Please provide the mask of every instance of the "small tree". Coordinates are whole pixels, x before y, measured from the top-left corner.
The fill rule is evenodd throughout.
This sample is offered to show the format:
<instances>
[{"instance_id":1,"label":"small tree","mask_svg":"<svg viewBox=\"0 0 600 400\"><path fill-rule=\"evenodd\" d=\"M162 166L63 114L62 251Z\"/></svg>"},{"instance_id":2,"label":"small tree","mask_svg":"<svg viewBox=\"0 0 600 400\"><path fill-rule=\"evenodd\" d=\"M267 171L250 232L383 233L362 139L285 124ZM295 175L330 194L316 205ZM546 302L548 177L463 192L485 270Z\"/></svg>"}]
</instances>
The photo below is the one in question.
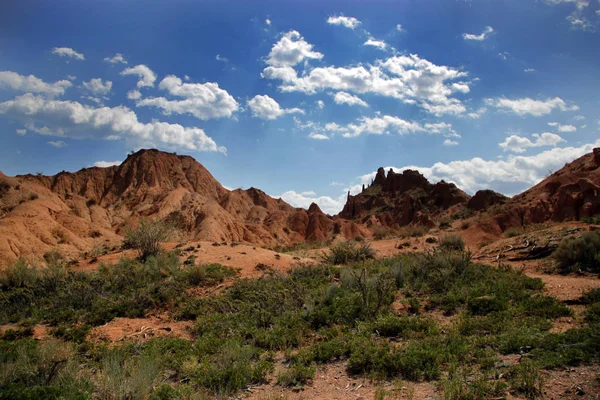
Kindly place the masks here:
<instances>
[{"instance_id":1,"label":"small tree","mask_svg":"<svg viewBox=\"0 0 600 400\"><path fill-rule=\"evenodd\" d=\"M145 260L150 256L156 255L161 252L160 243L166 241L172 231L172 226L160 221L154 221L142 220L135 229L131 229L127 230L123 244L123 248L129 248L137 250L141 260Z\"/></svg>"}]
</instances>

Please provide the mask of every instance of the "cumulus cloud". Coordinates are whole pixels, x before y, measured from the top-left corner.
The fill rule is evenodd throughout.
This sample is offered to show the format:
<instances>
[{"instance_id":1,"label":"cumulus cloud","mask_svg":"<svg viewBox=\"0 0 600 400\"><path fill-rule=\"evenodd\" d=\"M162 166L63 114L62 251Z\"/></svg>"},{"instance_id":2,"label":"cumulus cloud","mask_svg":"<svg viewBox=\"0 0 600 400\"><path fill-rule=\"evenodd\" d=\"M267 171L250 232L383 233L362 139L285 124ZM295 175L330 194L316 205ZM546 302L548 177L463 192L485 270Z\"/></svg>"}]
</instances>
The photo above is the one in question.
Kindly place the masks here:
<instances>
[{"instance_id":1,"label":"cumulus cloud","mask_svg":"<svg viewBox=\"0 0 600 400\"><path fill-rule=\"evenodd\" d=\"M348 17L341 15L337 15L339 16L331 16L327 19L327 23L333 25L339 25L350 29L354 29L359 25L362 23L357 19L353 17Z\"/></svg>"},{"instance_id":2,"label":"cumulus cloud","mask_svg":"<svg viewBox=\"0 0 600 400\"><path fill-rule=\"evenodd\" d=\"M442 122L438 123L427 123L423 124L413 121L408 121L398 117L392 116L384 115L371 118L367 117L358 118L355 123L351 123L345 126L341 126L334 123L327 124L324 130L341 133L344 138L356 137L362 134L366 134L379 135L395 133L400 135L416 133L441 134L446 137L451 137L455 138L460 137L453 128L451 124Z\"/></svg>"},{"instance_id":3,"label":"cumulus cloud","mask_svg":"<svg viewBox=\"0 0 600 400\"><path fill-rule=\"evenodd\" d=\"M471 159L452 161L448 163L438 162L429 167L409 165L401 167L386 167L386 171L390 168L397 172L401 172L407 169L417 170L433 183L442 180L454 183L460 188L471 194L480 189L492 189L508 195L513 195L537 183L545 177L550 170L554 171L564 166L564 164L592 151L593 148L600 146L600 139L594 143L586 144L579 147L556 147L531 156L513 155L504 160L487 160L477 157ZM360 176L361 182L367 184L375 177L376 171Z\"/></svg>"},{"instance_id":4,"label":"cumulus cloud","mask_svg":"<svg viewBox=\"0 0 600 400\"><path fill-rule=\"evenodd\" d=\"M477 35L477 34L464 33L463 35L463 39L465 40L482 41L488 38L490 34L494 32L494 29L490 26L486 26L481 34Z\"/></svg>"},{"instance_id":5,"label":"cumulus cloud","mask_svg":"<svg viewBox=\"0 0 600 400\"><path fill-rule=\"evenodd\" d=\"M360 94L371 93L398 99L409 104L417 104L430 113L436 115L465 113L466 107L459 99L451 97L458 89L451 86L453 80L466 77L467 73L451 67L435 64L414 54L407 56L394 56L384 60L378 60L375 65L366 66L362 65L350 67L337 67L333 66L314 68L301 76L289 65L281 67L271 66L264 69L261 76L267 79L279 80L283 83L278 88L284 92L302 92L310 95L327 89L352 92ZM468 88L468 83L463 82L461 88L463 92Z\"/></svg>"},{"instance_id":6,"label":"cumulus cloud","mask_svg":"<svg viewBox=\"0 0 600 400\"><path fill-rule=\"evenodd\" d=\"M346 104L352 106L357 105L363 107L368 107L368 104L357 96L352 95L346 92L341 91L334 94L334 102L337 104Z\"/></svg>"},{"instance_id":7,"label":"cumulus cloud","mask_svg":"<svg viewBox=\"0 0 600 400\"><path fill-rule=\"evenodd\" d=\"M123 162L119 161L98 161L94 162L94 164L95 167L105 168L113 166L117 166L121 164Z\"/></svg>"},{"instance_id":8,"label":"cumulus cloud","mask_svg":"<svg viewBox=\"0 0 600 400\"><path fill-rule=\"evenodd\" d=\"M532 68L528 68L524 70L524 72L529 73L536 72L536 69Z\"/></svg>"},{"instance_id":9,"label":"cumulus cloud","mask_svg":"<svg viewBox=\"0 0 600 400\"><path fill-rule=\"evenodd\" d=\"M326 135L321 133L311 132L308 136L309 138L319 140L329 140L330 138L330 137Z\"/></svg>"},{"instance_id":10,"label":"cumulus cloud","mask_svg":"<svg viewBox=\"0 0 600 400\"><path fill-rule=\"evenodd\" d=\"M141 123L133 111L124 106L114 107L90 107L74 101L61 101L49 99L29 93L0 104L0 114L25 123L28 129L41 134L75 139L88 138L111 140L123 139L135 146L152 147L182 148L189 150L226 152L225 147L220 147L200 128L189 128L176 124L167 123L154 120L149 123ZM43 128L36 128L34 124L41 124Z\"/></svg>"},{"instance_id":11,"label":"cumulus cloud","mask_svg":"<svg viewBox=\"0 0 600 400\"><path fill-rule=\"evenodd\" d=\"M368 40L362 45L367 46L375 47L381 50L386 50L388 46L386 42L382 40L377 40L373 38L368 38Z\"/></svg>"},{"instance_id":12,"label":"cumulus cloud","mask_svg":"<svg viewBox=\"0 0 600 400\"><path fill-rule=\"evenodd\" d=\"M112 86L112 82L108 80L104 81L100 78L94 78L89 81L82 84L85 89L91 93L97 96L104 96L108 94L111 90Z\"/></svg>"},{"instance_id":13,"label":"cumulus cloud","mask_svg":"<svg viewBox=\"0 0 600 400\"><path fill-rule=\"evenodd\" d=\"M580 108L576 105L569 106L565 101L558 97L542 100L536 100L529 98L525 98L512 100L505 98L487 99L486 102L489 105L504 111L511 112L520 116L531 115L537 117L550 114L554 109L558 109L562 111L576 111Z\"/></svg>"},{"instance_id":14,"label":"cumulus cloud","mask_svg":"<svg viewBox=\"0 0 600 400\"><path fill-rule=\"evenodd\" d=\"M218 83L209 82L204 84L196 83L185 83L179 78L173 75L169 75L162 80L159 85L160 89L165 91L172 96L182 98L182 100L171 100L164 97L152 97L141 100L136 103L137 106L149 106L161 109L164 114L189 114L194 116L199 119L204 120L215 118L231 117L239 108L239 104L226 90L219 88Z\"/></svg>"},{"instance_id":15,"label":"cumulus cloud","mask_svg":"<svg viewBox=\"0 0 600 400\"><path fill-rule=\"evenodd\" d=\"M323 58L323 54L315 51L313 51L313 45L306 42L299 32L293 30L284 34L281 38L272 48L266 61L268 64L274 67L291 67L305 60L312 59L319 60Z\"/></svg>"},{"instance_id":16,"label":"cumulus cloud","mask_svg":"<svg viewBox=\"0 0 600 400\"><path fill-rule=\"evenodd\" d=\"M67 144L65 141L59 140L57 141L48 141L47 143L51 146L57 148L61 148L67 146Z\"/></svg>"},{"instance_id":17,"label":"cumulus cloud","mask_svg":"<svg viewBox=\"0 0 600 400\"><path fill-rule=\"evenodd\" d=\"M508 151L516 153L522 153L526 151L526 149L534 147L555 146L559 143L566 141L558 135L546 132L541 134L533 134L532 136L535 140L533 141L528 138L517 135L512 135L506 138L503 142L499 143L499 147L503 148L504 152Z\"/></svg>"},{"instance_id":18,"label":"cumulus cloud","mask_svg":"<svg viewBox=\"0 0 600 400\"><path fill-rule=\"evenodd\" d=\"M83 54L77 52L71 48L63 47L57 47L53 48L52 53L62 57L72 58L78 60L85 60L85 58Z\"/></svg>"},{"instance_id":19,"label":"cumulus cloud","mask_svg":"<svg viewBox=\"0 0 600 400\"><path fill-rule=\"evenodd\" d=\"M303 109L296 108L284 109L273 99L267 95L257 95L247 102L248 105L254 117L269 120L273 120L285 114L298 113L304 114Z\"/></svg>"},{"instance_id":20,"label":"cumulus cloud","mask_svg":"<svg viewBox=\"0 0 600 400\"><path fill-rule=\"evenodd\" d=\"M117 53L112 57L106 57L105 56L104 61L112 64L128 64L127 60L125 60L122 54L118 53Z\"/></svg>"},{"instance_id":21,"label":"cumulus cloud","mask_svg":"<svg viewBox=\"0 0 600 400\"><path fill-rule=\"evenodd\" d=\"M323 109L325 108L325 104L323 100L320 100L316 101L317 106L319 109Z\"/></svg>"},{"instance_id":22,"label":"cumulus cloud","mask_svg":"<svg viewBox=\"0 0 600 400\"><path fill-rule=\"evenodd\" d=\"M126 69L119 74L124 75L134 75L139 77L139 81L137 83L137 88L148 87L153 87L156 80L156 76L154 72L149 68L145 65L141 64L134 67L131 67Z\"/></svg>"},{"instance_id":23,"label":"cumulus cloud","mask_svg":"<svg viewBox=\"0 0 600 400\"><path fill-rule=\"evenodd\" d=\"M307 209L312 203L316 203L320 207L322 211L328 214L336 214L341 211L345 203L346 197L344 193L337 198L333 198L328 196L317 196L314 191L298 193L294 191L288 191L278 196L273 197L280 197L281 199L295 207L301 207Z\"/></svg>"},{"instance_id":24,"label":"cumulus cloud","mask_svg":"<svg viewBox=\"0 0 600 400\"><path fill-rule=\"evenodd\" d=\"M567 133L574 132L578 129L574 126L569 124L565 125L563 125L557 122L549 122L548 125L554 127L556 127L558 131L562 133Z\"/></svg>"},{"instance_id":25,"label":"cumulus cloud","mask_svg":"<svg viewBox=\"0 0 600 400\"><path fill-rule=\"evenodd\" d=\"M404 30L402 25L401 24L397 24L396 26L396 30L399 32L403 32Z\"/></svg>"},{"instance_id":26,"label":"cumulus cloud","mask_svg":"<svg viewBox=\"0 0 600 400\"><path fill-rule=\"evenodd\" d=\"M459 144L459 143L460 142L449 139L446 139L443 143L444 146L455 146Z\"/></svg>"},{"instance_id":27,"label":"cumulus cloud","mask_svg":"<svg viewBox=\"0 0 600 400\"><path fill-rule=\"evenodd\" d=\"M33 75L26 76L10 71L0 71L0 89L8 89L19 92L42 93L51 96L56 96L64 94L65 90L72 86L72 83L68 80L62 80L52 83L48 83L40 79Z\"/></svg>"},{"instance_id":28,"label":"cumulus cloud","mask_svg":"<svg viewBox=\"0 0 600 400\"><path fill-rule=\"evenodd\" d=\"M141 98L142 96L140 91L138 90L131 90L127 92L127 98L131 100L137 100Z\"/></svg>"},{"instance_id":29,"label":"cumulus cloud","mask_svg":"<svg viewBox=\"0 0 600 400\"><path fill-rule=\"evenodd\" d=\"M27 133L27 130L25 129L17 129L16 132L18 135L23 136Z\"/></svg>"}]
</instances>

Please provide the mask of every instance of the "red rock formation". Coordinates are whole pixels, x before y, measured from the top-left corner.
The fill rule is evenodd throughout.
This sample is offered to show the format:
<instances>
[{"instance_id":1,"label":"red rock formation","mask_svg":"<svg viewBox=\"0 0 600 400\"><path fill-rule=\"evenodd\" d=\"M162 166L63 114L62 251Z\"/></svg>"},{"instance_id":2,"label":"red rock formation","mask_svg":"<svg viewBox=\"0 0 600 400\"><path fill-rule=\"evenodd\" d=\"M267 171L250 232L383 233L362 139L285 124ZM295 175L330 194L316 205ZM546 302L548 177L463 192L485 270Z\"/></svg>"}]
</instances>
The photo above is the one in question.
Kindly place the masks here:
<instances>
[{"instance_id":1,"label":"red rock formation","mask_svg":"<svg viewBox=\"0 0 600 400\"><path fill-rule=\"evenodd\" d=\"M432 217L456 205L466 203L470 197L453 184L442 181L432 185L423 175L416 171L406 170L401 173L395 173L391 168L386 177L384 169L379 167L372 185L356 196L348 195L348 199L339 217L364 223L368 225L380 225L392 227L406 226L412 223L430 226L434 225Z\"/></svg>"}]
</instances>

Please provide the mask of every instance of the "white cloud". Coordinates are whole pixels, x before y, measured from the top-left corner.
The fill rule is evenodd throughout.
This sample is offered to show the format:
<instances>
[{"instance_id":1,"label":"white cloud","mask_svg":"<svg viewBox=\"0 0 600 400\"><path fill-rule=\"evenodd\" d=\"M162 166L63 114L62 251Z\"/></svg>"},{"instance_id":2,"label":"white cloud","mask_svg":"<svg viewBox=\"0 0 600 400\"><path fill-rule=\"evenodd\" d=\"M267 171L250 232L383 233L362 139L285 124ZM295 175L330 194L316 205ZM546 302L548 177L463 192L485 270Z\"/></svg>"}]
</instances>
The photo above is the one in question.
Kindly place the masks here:
<instances>
[{"instance_id":1,"label":"white cloud","mask_svg":"<svg viewBox=\"0 0 600 400\"><path fill-rule=\"evenodd\" d=\"M310 138L318 140L329 140L330 138L330 137L326 135L321 133L312 132L307 136Z\"/></svg>"},{"instance_id":2,"label":"white cloud","mask_svg":"<svg viewBox=\"0 0 600 400\"><path fill-rule=\"evenodd\" d=\"M486 111L487 113L487 109L486 107L482 107L477 110L478 111L473 111L467 114L467 118L468 117L472 119L479 119Z\"/></svg>"},{"instance_id":3,"label":"white cloud","mask_svg":"<svg viewBox=\"0 0 600 400\"><path fill-rule=\"evenodd\" d=\"M131 100L137 100L141 98L142 96L141 92L138 90L131 90L127 92L127 98Z\"/></svg>"},{"instance_id":4,"label":"white cloud","mask_svg":"<svg viewBox=\"0 0 600 400\"><path fill-rule=\"evenodd\" d=\"M562 111L575 111L580 109L577 105L568 106L565 101L558 97L544 100L534 100L530 98L525 98L512 100L504 98L490 99L485 100L487 104L502 110L514 113L520 116L530 115L538 117L549 114L555 109L558 109Z\"/></svg>"},{"instance_id":5,"label":"white cloud","mask_svg":"<svg viewBox=\"0 0 600 400\"><path fill-rule=\"evenodd\" d=\"M48 83L32 75L26 76L10 71L0 71L0 89L10 89L16 91L23 92L42 93L51 96L56 96L64 94L65 90L72 86L71 82L67 80L62 80L52 83Z\"/></svg>"},{"instance_id":6,"label":"white cloud","mask_svg":"<svg viewBox=\"0 0 600 400\"><path fill-rule=\"evenodd\" d=\"M559 132L564 133L574 132L578 129L574 126L569 124L567 125L561 125L560 123L556 122L549 122L548 125L557 128Z\"/></svg>"},{"instance_id":7,"label":"white cloud","mask_svg":"<svg viewBox=\"0 0 600 400\"><path fill-rule=\"evenodd\" d=\"M503 142L499 143L499 147L503 148L504 152L508 151L516 153L521 153L525 152L527 148L550 146L555 146L561 142L566 141L558 135L546 132L541 134L533 134L532 137L536 139L533 141L528 138L516 135L512 135L506 138Z\"/></svg>"},{"instance_id":8,"label":"white cloud","mask_svg":"<svg viewBox=\"0 0 600 400\"><path fill-rule=\"evenodd\" d=\"M267 95L257 95L247 102L248 105L254 117L269 120L273 120L285 114L298 113L304 114L304 111L298 108L284 109L273 99Z\"/></svg>"},{"instance_id":9,"label":"white cloud","mask_svg":"<svg viewBox=\"0 0 600 400\"><path fill-rule=\"evenodd\" d=\"M77 79L77 77L73 75L67 75L67 79L71 81L73 81Z\"/></svg>"},{"instance_id":10,"label":"white cloud","mask_svg":"<svg viewBox=\"0 0 600 400\"><path fill-rule=\"evenodd\" d=\"M117 64L119 63L124 64L128 64L128 63L124 58L122 54L118 53L117 53L112 57L106 57L105 56L104 61L112 64Z\"/></svg>"},{"instance_id":11,"label":"white cloud","mask_svg":"<svg viewBox=\"0 0 600 400\"><path fill-rule=\"evenodd\" d=\"M59 141L48 141L47 143L51 146L57 148L61 148L67 146L67 143L61 140L57 140Z\"/></svg>"},{"instance_id":12,"label":"white cloud","mask_svg":"<svg viewBox=\"0 0 600 400\"><path fill-rule=\"evenodd\" d=\"M83 87L88 91L93 94L97 96L103 96L108 94L111 90L112 86L112 82L108 80L104 81L100 78L94 78L87 82L83 82Z\"/></svg>"},{"instance_id":13,"label":"white cloud","mask_svg":"<svg viewBox=\"0 0 600 400\"><path fill-rule=\"evenodd\" d=\"M593 27L592 26L591 22L585 17L581 15L577 12L574 12L574 13L568 16L567 17L567 21L572 24L571 25L573 29L589 30Z\"/></svg>"},{"instance_id":14,"label":"white cloud","mask_svg":"<svg viewBox=\"0 0 600 400\"><path fill-rule=\"evenodd\" d=\"M327 23L333 25L340 25L350 29L354 29L359 25L362 23L357 19L353 17L348 17L341 15L338 16L331 16L327 19Z\"/></svg>"},{"instance_id":15,"label":"white cloud","mask_svg":"<svg viewBox=\"0 0 600 400\"><path fill-rule=\"evenodd\" d=\"M290 66L279 67L271 66L263 69L262 78L281 80L280 90L284 92L301 92L310 94L329 89L352 92L360 94L367 93L373 93L398 99L409 104L417 103L428 112L436 115L449 114L460 114L465 112L466 108L460 100L451 97L455 91L451 86L450 81L467 76L467 73L450 67L437 65L416 55L406 56L394 56L370 66L336 67L331 66L313 69L301 76Z\"/></svg>"},{"instance_id":16,"label":"white cloud","mask_svg":"<svg viewBox=\"0 0 600 400\"><path fill-rule=\"evenodd\" d=\"M507 52L501 52L497 54L499 55L498 56L504 61L506 61L507 60L509 55L511 54Z\"/></svg>"},{"instance_id":17,"label":"white cloud","mask_svg":"<svg viewBox=\"0 0 600 400\"><path fill-rule=\"evenodd\" d=\"M323 109L325 108L325 104L323 100L317 100L316 103L318 108L322 110Z\"/></svg>"},{"instance_id":18,"label":"white cloud","mask_svg":"<svg viewBox=\"0 0 600 400\"><path fill-rule=\"evenodd\" d=\"M57 48L59 47L55 47L52 51L52 53L57 55L61 57L64 57L73 58L77 60L85 60L85 58L83 54L77 52L71 48L63 47Z\"/></svg>"},{"instance_id":19,"label":"white cloud","mask_svg":"<svg viewBox=\"0 0 600 400\"><path fill-rule=\"evenodd\" d=\"M444 146L455 146L459 144L459 142L458 141L454 141L450 139L446 139L443 143Z\"/></svg>"},{"instance_id":20,"label":"white cloud","mask_svg":"<svg viewBox=\"0 0 600 400\"><path fill-rule=\"evenodd\" d=\"M17 129L16 132L18 135L23 136L27 133L27 130L25 129Z\"/></svg>"},{"instance_id":21,"label":"white cloud","mask_svg":"<svg viewBox=\"0 0 600 400\"><path fill-rule=\"evenodd\" d=\"M102 107L96 108L84 105L74 101L66 101L50 100L29 93L0 104L0 114L24 122L28 129L42 134L74 139L89 138L112 140L123 139L135 146L146 147L156 147L181 148L189 150L226 152L225 147L220 147L200 128L188 128L180 125L156 121L145 123L138 121L137 116L133 111L124 106L114 107ZM41 128L35 128L35 122L45 125Z\"/></svg>"},{"instance_id":22,"label":"white cloud","mask_svg":"<svg viewBox=\"0 0 600 400\"><path fill-rule=\"evenodd\" d=\"M230 60L226 57L220 56L218 53L215 58L215 59L224 63L228 63L229 61Z\"/></svg>"},{"instance_id":23,"label":"white cloud","mask_svg":"<svg viewBox=\"0 0 600 400\"><path fill-rule=\"evenodd\" d=\"M494 32L494 29L490 26L486 26L481 34L478 35L474 34L464 33L463 35L463 39L466 40L482 41L486 39L490 34Z\"/></svg>"},{"instance_id":24,"label":"white cloud","mask_svg":"<svg viewBox=\"0 0 600 400\"><path fill-rule=\"evenodd\" d=\"M396 30L399 32L403 32L404 30L402 25L401 24L397 24L396 26Z\"/></svg>"},{"instance_id":25,"label":"white cloud","mask_svg":"<svg viewBox=\"0 0 600 400\"><path fill-rule=\"evenodd\" d=\"M482 189L492 189L508 195L515 194L531 186L536 184L546 176L549 170L553 171L563 167L565 163L569 162L587 153L591 152L593 148L600 146L600 139L595 142L577 147L553 148L534 155L527 156L511 155L506 160L487 160L477 157L467 160L459 160L446 163L438 162L429 167L408 165L399 168L395 167L386 167L386 171L391 168L398 172L408 169L418 170L428 179L433 182L443 180L454 183L460 188L472 194L476 191ZM375 177L376 171L360 177L361 182L367 184Z\"/></svg>"},{"instance_id":26,"label":"white cloud","mask_svg":"<svg viewBox=\"0 0 600 400\"><path fill-rule=\"evenodd\" d=\"M218 83L208 82L203 84L197 83L185 83L179 78L173 75L169 75L162 80L159 85L160 89L166 91L172 96L181 98L184 100L172 100L162 97L156 97L146 98L137 102L136 106L148 106L160 108L166 114L176 113L177 114L189 114L194 116L199 119L204 120L215 118L231 117L239 108L239 104L226 90L219 88Z\"/></svg>"},{"instance_id":27,"label":"white cloud","mask_svg":"<svg viewBox=\"0 0 600 400\"><path fill-rule=\"evenodd\" d=\"M327 124L324 130L341 133L342 137L355 137L364 134L380 135L394 133L401 135L415 133L441 134L446 137L451 137L456 138L461 136L456 133L451 124L442 122L438 123L429 123L421 124L417 122L407 121L398 117L385 115L371 118L367 117L360 118L354 123L349 124L345 126L340 126L334 123Z\"/></svg>"},{"instance_id":28,"label":"white cloud","mask_svg":"<svg viewBox=\"0 0 600 400\"><path fill-rule=\"evenodd\" d=\"M322 211L328 214L337 214L344 206L346 199L346 195L344 194L340 195L337 199L327 196L318 196L313 192L298 193L294 191L287 191L279 196L281 199L295 207L300 207L308 209L311 204L315 203L320 207Z\"/></svg>"},{"instance_id":29,"label":"white cloud","mask_svg":"<svg viewBox=\"0 0 600 400\"><path fill-rule=\"evenodd\" d=\"M117 166L121 164L123 162L119 161L98 161L94 162L94 164L95 167L105 168L113 166Z\"/></svg>"},{"instance_id":30,"label":"white cloud","mask_svg":"<svg viewBox=\"0 0 600 400\"><path fill-rule=\"evenodd\" d=\"M351 106L356 105L363 107L368 107L368 104L357 96L352 95L346 92L341 91L334 94L334 102L337 104L346 104Z\"/></svg>"},{"instance_id":31,"label":"white cloud","mask_svg":"<svg viewBox=\"0 0 600 400\"><path fill-rule=\"evenodd\" d=\"M574 116L572 119L576 121L586 120L585 119L585 117L581 115L576 115L578 116Z\"/></svg>"},{"instance_id":32,"label":"white cloud","mask_svg":"<svg viewBox=\"0 0 600 400\"><path fill-rule=\"evenodd\" d=\"M137 84L137 88L148 87L153 87L156 80L156 76L154 72L149 68L145 65L136 65L138 66L127 68L119 74L124 75L135 75L140 78Z\"/></svg>"},{"instance_id":33,"label":"white cloud","mask_svg":"<svg viewBox=\"0 0 600 400\"><path fill-rule=\"evenodd\" d=\"M281 38L272 48L266 61L268 64L274 67L287 67L296 65L304 60L313 59L319 60L323 58L323 54L315 51L313 51L313 45L306 42L299 32L293 30L284 34Z\"/></svg>"},{"instance_id":34,"label":"white cloud","mask_svg":"<svg viewBox=\"0 0 600 400\"><path fill-rule=\"evenodd\" d=\"M529 73L536 72L536 69L532 68L528 68L524 70L524 72Z\"/></svg>"},{"instance_id":35,"label":"white cloud","mask_svg":"<svg viewBox=\"0 0 600 400\"><path fill-rule=\"evenodd\" d=\"M272 23L272 22L268 17L265 21L265 24L270 26Z\"/></svg>"},{"instance_id":36,"label":"white cloud","mask_svg":"<svg viewBox=\"0 0 600 400\"><path fill-rule=\"evenodd\" d=\"M373 38L368 38L368 40L362 45L366 46L370 46L375 47L381 50L386 50L388 46L386 42L382 40L377 40Z\"/></svg>"},{"instance_id":37,"label":"white cloud","mask_svg":"<svg viewBox=\"0 0 600 400\"><path fill-rule=\"evenodd\" d=\"M85 99L94 103L98 105L103 105L103 100L99 98L92 96L81 96L82 99Z\"/></svg>"}]
</instances>

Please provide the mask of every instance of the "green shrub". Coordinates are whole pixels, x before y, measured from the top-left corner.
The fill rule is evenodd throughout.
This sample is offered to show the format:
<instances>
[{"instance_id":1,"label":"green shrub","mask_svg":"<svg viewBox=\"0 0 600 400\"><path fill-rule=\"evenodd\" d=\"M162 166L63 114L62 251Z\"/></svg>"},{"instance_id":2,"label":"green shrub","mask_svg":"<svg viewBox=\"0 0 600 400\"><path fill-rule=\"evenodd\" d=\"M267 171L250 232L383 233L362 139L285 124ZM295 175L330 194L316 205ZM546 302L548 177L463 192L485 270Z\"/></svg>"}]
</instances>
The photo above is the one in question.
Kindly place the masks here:
<instances>
[{"instance_id":1,"label":"green shrub","mask_svg":"<svg viewBox=\"0 0 600 400\"><path fill-rule=\"evenodd\" d=\"M390 233L388 228L381 226L376 226L373 230L373 238L376 240L381 240L386 238L389 234Z\"/></svg>"},{"instance_id":2,"label":"green shrub","mask_svg":"<svg viewBox=\"0 0 600 400\"><path fill-rule=\"evenodd\" d=\"M513 228L508 228L508 229L504 231L504 235L506 238L510 238L518 236L524 233L522 228L515 227L511 227Z\"/></svg>"},{"instance_id":3,"label":"green shrub","mask_svg":"<svg viewBox=\"0 0 600 400\"><path fill-rule=\"evenodd\" d=\"M438 333L438 327L432 319L428 318L413 316L407 316L399 317L392 314L387 314L376 319L372 324L372 331L384 337L394 337L407 339L410 338L420 338Z\"/></svg>"},{"instance_id":4,"label":"green shrub","mask_svg":"<svg viewBox=\"0 0 600 400\"><path fill-rule=\"evenodd\" d=\"M543 392L544 380L540 367L532 361L525 360L511 368L509 379L510 384L513 389L529 398L536 398L542 396Z\"/></svg>"},{"instance_id":5,"label":"green shrub","mask_svg":"<svg viewBox=\"0 0 600 400\"><path fill-rule=\"evenodd\" d=\"M137 249L140 260L145 260L149 257L158 255L161 252L160 243L168 239L172 231L172 227L171 226L160 221L154 221L142 220L135 229L130 229L126 231L123 246L125 248Z\"/></svg>"},{"instance_id":6,"label":"green shrub","mask_svg":"<svg viewBox=\"0 0 600 400\"><path fill-rule=\"evenodd\" d=\"M300 363L293 363L289 368L283 371L279 372L277 379L277 383L282 386L286 386L295 387L306 385L315 375L316 369L314 365L304 365Z\"/></svg>"},{"instance_id":7,"label":"green shrub","mask_svg":"<svg viewBox=\"0 0 600 400\"><path fill-rule=\"evenodd\" d=\"M444 249L449 250L463 251L465 247L465 243L463 238L459 235L451 234L446 234L439 239L439 243L440 247Z\"/></svg>"},{"instance_id":8,"label":"green shrub","mask_svg":"<svg viewBox=\"0 0 600 400\"><path fill-rule=\"evenodd\" d=\"M596 273L600 273L600 231L585 232L582 236L576 238L568 238L563 240L554 252L552 256L557 263L560 270L565 273L582 270Z\"/></svg>"},{"instance_id":9,"label":"green shrub","mask_svg":"<svg viewBox=\"0 0 600 400\"><path fill-rule=\"evenodd\" d=\"M339 265L362 261L375 258L375 253L369 244L365 243L358 246L352 242L342 242L329 249L329 253L322 256L323 262L334 265Z\"/></svg>"}]
</instances>

